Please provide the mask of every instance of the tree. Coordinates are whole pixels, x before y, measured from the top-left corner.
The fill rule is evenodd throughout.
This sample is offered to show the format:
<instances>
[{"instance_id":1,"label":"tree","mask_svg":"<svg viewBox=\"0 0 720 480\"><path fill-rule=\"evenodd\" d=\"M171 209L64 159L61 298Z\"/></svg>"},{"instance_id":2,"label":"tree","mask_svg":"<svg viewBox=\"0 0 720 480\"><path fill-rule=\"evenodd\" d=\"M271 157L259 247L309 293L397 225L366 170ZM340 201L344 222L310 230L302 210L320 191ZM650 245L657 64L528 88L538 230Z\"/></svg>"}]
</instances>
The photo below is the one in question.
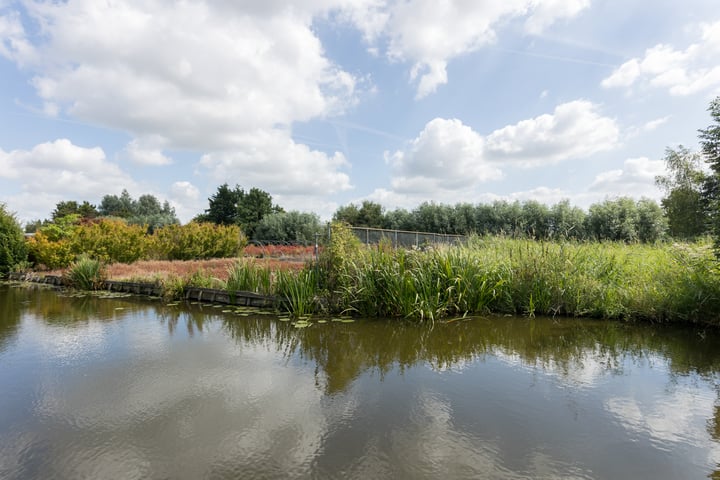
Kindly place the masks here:
<instances>
[{"instance_id":1,"label":"tree","mask_svg":"<svg viewBox=\"0 0 720 480\"><path fill-rule=\"evenodd\" d=\"M311 243L315 241L315 235L323 232L323 228L317 215L313 213L307 213L295 211L272 213L264 216L255 229L255 234L254 239L259 240L264 240Z\"/></svg>"},{"instance_id":2,"label":"tree","mask_svg":"<svg viewBox=\"0 0 720 480\"><path fill-rule=\"evenodd\" d=\"M241 189L239 191L239 196L237 206L236 222L243 230L249 238L254 238L255 230L263 218L268 214L283 212L282 208L272 203L272 197L269 193L254 187L247 192Z\"/></svg>"},{"instance_id":3,"label":"tree","mask_svg":"<svg viewBox=\"0 0 720 480\"><path fill-rule=\"evenodd\" d=\"M76 201L61 201L57 203L51 215L52 222L54 222L63 217L69 215L77 214L82 218L94 218L98 216L99 212L95 205L90 204L87 200L80 204Z\"/></svg>"},{"instance_id":4,"label":"tree","mask_svg":"<svg viewBox=\"0 0 720 480\"><path fill-rule=\"evenodd\" d=\"M602 202L591 205L586 220L586 228L589 235L597 240L604 240L634 242L639 240L637 228L639 221L637 206L634 200L628 197L622 197L612 200L609 199Z\"/></svg>"},{"instance_id":5,"label":"tree","mask_svg":"<svg viewBox=\"0 0 720 480\"><path fill-rule=\"evenodd\" d=\"M26 261L27 259L27 250L23 231L14 214L8 211L5 204L0 203L0 275L7 274L13 267Z\"/></svg>"},{"instance_id":6,"label":"tree","mask_svg":"<svg viewBox=\"0 0 720 480\"><path fill-rule=\"evenodd\" d=\"M217 192L208 199L209 204L209 208L205 210L205 215L202 219L216 224L227 225L237 224L238 211L237 206L240 196L241 191L238 186L232 189L225 183L217 188Z\"/></svg>"},{"instance_id":7,"label":"tree","mask_svg":"<svg viewBox=\"0 0 720 480\"><path fill-rule=\"evenodd\" d=\"M636 206L638 219L636 228L639 240L644 243L650 243L655 242L661 239L665 236L668 229L668 221L661 207L653 200L643 198L637 202Z\"/></svg>"},{"instance_id":8,"label":"tree","mask_svg":"<svg viewBox=\"0 0 720 480\"><path fill-rule=\"evenodd\" d=\"M127 218L133 215L135 208L134 201L125 188L123 190L120 196L114 195L105 195L101 201L99 208L99 212L101 216L110 216L123 218Z\"/></svg>"},{"instance_id":9,"label":"tree","mask_svg":"<svg viewBox=\"0 0 720 480\"><path fill-rule=\"evenodd\" d=\"M338 208L333 217L333 222L344 222L356 227L383 228L386 223L382 206L378 203L367 200L364 200L360 207L352 204Z\"/></svg>"},{"instance_id":10,"label":"tree","mask_svg":"<svg viewBox=\"0 0 720 480\"><path fill-rule=\"evenodd\" d=\"M701 148L703 154L706 162L710 168L711 172L706 178L703 190L703 195L708 215L710 229L715 239L715 246L720 256L720 97L716 97L710 104L708 110L714 123L706 128L699 130L699 136Z\"/></svg>"},{"instance_id":11,"label":"tree","mask_svg":"<svg viewBox=\"0 0 720 480\"><path fill-rule=\"evenodd\" d=\"M706 233L707 227L706 223L705 202L703 198L703 189L706 182L706 176L701 167L702 156L681 145L675 149L667 148L664 159L669 175L655 177L655 182L666 194L661 203L667 218L669 232L672 237L684 239L693 239Z\"/></svg>"}]
</instances>

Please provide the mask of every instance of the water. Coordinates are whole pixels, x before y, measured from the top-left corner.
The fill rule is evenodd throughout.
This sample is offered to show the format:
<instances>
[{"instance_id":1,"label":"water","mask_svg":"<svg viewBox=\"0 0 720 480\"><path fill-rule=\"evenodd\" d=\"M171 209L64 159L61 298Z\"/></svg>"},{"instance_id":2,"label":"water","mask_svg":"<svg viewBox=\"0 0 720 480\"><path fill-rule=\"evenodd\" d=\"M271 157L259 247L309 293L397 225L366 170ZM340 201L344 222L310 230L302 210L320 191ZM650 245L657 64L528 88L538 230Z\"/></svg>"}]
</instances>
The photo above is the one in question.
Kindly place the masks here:
<instances>
[{"instance_id":1,"label":"water","mask_svg":"<svg viewBox=\"0 0 720 480\"><path fill-rule=\"evenodd\" d=\"M395 321L330 322L299 329L270 315L248 316L202 305L170 305L137 297L109 298L63 296L52 290L0 286L0 478L6 479L399 478L617 478L689 479L720 474L720 331L588 321L514 318L484 318L421 326Z\"/></svg>"}]
</instances>

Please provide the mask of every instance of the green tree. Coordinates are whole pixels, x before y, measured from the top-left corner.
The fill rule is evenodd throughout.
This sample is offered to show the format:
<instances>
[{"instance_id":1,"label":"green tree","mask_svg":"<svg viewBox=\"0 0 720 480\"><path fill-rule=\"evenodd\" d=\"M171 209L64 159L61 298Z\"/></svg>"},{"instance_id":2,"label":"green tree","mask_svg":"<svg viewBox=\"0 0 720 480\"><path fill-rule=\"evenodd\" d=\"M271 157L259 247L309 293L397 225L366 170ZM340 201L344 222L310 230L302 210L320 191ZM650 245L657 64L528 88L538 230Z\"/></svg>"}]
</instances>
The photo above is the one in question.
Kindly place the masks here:
<instances>
[{"instance_id":1,"label":"green tree","mask_svg":"<svg viewBox=\"0 0 720 480\"><path fill-rule=\"evenodd\" d=\"M0 275L7 274L13 267L26 261L27 259L27 249L24 236L23 231L14 214L8 211L5 204L0 203Z\"/></svg>"},{"instance_id":2,"label":"green tree","mask_svg":"<svg viewBox=\"0 0 720 480\"><path fill-rule=\"evenodd\" d=\"M703 196L707 210L710 230L714 236L716 248L720 256L720 97L716 97L709 105L708 110L714 123L704 129L699 130L699 137L702 152L706 162L710 168L711 172L706 178L703 190Z\"/></svg>"},{"instance_id":3,"label":"green tree","mask_svg":"<svg viewBox=\"0 0 720 480\"><path fill-rule=\"evenodd\" d=\"M383 228L386 223L382 206L378 203L367 200L364 200L359 207L354 204L350 204L339 208L333 216L333 222L344 222L357 227Z\"/></svg>"},{"instance_id":4,"label":"green tree","mask_svg":"<svg viewBox=\"0 0 720 480\"><path fill-rule=\"evenodd\" d=\"M675 149L667 148L664 159L669 175L655 177L655 183L666 193L661 203L667 218L669 233L673 238L693 239L706 233L707 227L703 189L706 182L706 176L701 167L702 156L681 145Z\"/></svg>"},{"instance_id":5,"label":"green tree","mask_svg":"<svg viewBox=\"0 0 720 480\"><path fill-rule=\"evenodd\" d=\"M255 230L263 218L268 214L283 212L282 208L272 203L272 197L269 193L258 188L253 187L247 192L241 189L239 191L239 197L237 203L236 223L240 226L249 238L254 238Z\"/></svg>"},{"instance_id":6,"label":"green tree","mask_svg":"<svg viewBox=\"0 0 720 480\"><path fill-rule=\"evenodd\" d=\"M99 212L101 216L106 216L125 218L132 216L135 212L135 202L125 188L123 190L120 196L114 195L105 195L101 201L99 208Z\"/></svg>"},{"instance_id":7,"label":"green tree","mask_svg":"<svg viewBox=\"0 0 720 480\"><path fill-rule=\"evenodd\" d=\"M61 201L57 203L55 208L51 214L51 220L54 222L63 217L70 215L78 215L82 218L94 218L98 216L99 212L95 205L90 204L88 201L84 201L80 204L76 201Z\"/></svg>"},{"instance_id":8,"label":"green tree","mask_svg":"<svg viewBox=\"0 0 720 480\"><path fill-rule=\"evenodd\" d=\"M668 221L661 207L653 200L643 198L637 202L636 206L637 210L637 226L636 228L639 240L644 243L651 243L660 240L665 236L668 229Z\"/></svg>"},{"instance_id":9,"label":"green tree","mask_svg":"<svg viewBox=\"0 0 720 480\"><path fill-rule=\"evenodd\" d=\"M324 229L320 222L319 217L313 213L307 213L295 211L272 213L263 217L256 228L254 238L257 240L267 240L291 242L299 242L312 243L315 239L315 234L322 234Z\"/></svg>"},{"instance_id":10,"label":"green tree","mask_svg":"<svg viewBox=\"0 0 720 480\"><path fill-rule=\"evenodd\" d=\"M586 215L582 208L571 206L569 200L565 199L552 206L550 212L551 232L551 236L555 238L573 239L581 239L585 238L585 231L584 224Z\"/></svg>"},{"instance_id":11,"label":"green tree","mask_svg":"<svg viewBox=\"0 0 720 480\"><path fill-rule=\"evenodd\" d=\"M636 204L634 200L628 197L621 197L616 199L609 199L602 202L591 205L586 220L586 227L589 236L597 240L604 240L634 242L639 240L637 228L639 222L639 218Z\"/></svg>"}]
</instances>

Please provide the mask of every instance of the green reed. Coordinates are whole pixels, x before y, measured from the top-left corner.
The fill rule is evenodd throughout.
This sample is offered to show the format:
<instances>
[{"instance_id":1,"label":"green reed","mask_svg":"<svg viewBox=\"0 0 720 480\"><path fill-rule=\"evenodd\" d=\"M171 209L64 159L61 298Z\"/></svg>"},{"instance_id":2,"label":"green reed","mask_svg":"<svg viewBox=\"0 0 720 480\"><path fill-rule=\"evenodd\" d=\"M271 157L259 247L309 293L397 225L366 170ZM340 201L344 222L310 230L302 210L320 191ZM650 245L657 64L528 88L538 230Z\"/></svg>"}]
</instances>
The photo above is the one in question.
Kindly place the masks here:
<instances>
[{"instance_id":1,"label":"green reed","mask_svg":"<svg viewBox=\"0 0 720 480\"><path fill-rule=\"evenodd\" d=\"M228 278L226 284L227 291L247 291L262 294L270 294L272 290L271 271L267 268L260 265L251 259L241 259L228 268Z\"/></svg>"},{"instance_id":2,"label":"green reed","mask_svg":"<svg viewBox=\"0 0 720 480\"><path fill-rule=\"evenodd\" d=\"M101 285L105 278L104 270L102 264L99 260L84 256L80 256L67 270L66 276L72 286L82 290L97 290Z\"/></svg>"}]
</instances>

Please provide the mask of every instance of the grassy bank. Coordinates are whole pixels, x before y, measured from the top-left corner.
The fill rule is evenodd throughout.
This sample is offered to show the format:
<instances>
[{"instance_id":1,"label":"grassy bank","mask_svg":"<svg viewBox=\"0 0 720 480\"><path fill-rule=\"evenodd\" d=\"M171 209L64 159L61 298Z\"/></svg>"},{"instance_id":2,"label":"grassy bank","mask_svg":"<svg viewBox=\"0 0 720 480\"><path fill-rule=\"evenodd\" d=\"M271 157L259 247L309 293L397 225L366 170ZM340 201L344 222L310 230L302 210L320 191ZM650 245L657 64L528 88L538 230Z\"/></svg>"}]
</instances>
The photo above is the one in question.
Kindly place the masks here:
<instances>
[{"instance_id":1,"label":"grassy bank","mask_svg":"<svg viewBox=\"0 0 720 480\"><path fill-rule=\"evenodd\" d=\"M661 322L678 321L720 324L720 269L708 245L630 245L611 243L553 243L497 238L475 238L463 247L443 247L425 252L397 251L381 249L362 251L341 264L336 300L338 307L371 316L406 316L425 319L489 312L530 315L560 315L620 319L637 319Z\"/></svg>"},{"instance_id":2,"label":"grassy bank","mask_svg":"<svg viewBox=\"0 0 720 480\"><path fill-rule=\"evenodd\" d=\"M187 286L244 290L278 297L285 308L298 315L313 313L349 313L369 317L411 318L424 321L488 313L585 317L663 322L693 322L720 325L720 266L708 244L639 244L564 242L542 242L494 237L473 237L466 245L433 247L423 251L397 250L387 246L363 247L352 235L342 229L333 231L333 241L323 249L319 265L309 262L305 266L269 263L265 260L250 258L223 260L213 272L197 265L187 274L161 275L159 266L151 276L128 275L134 281L151 281L161 284L169 296L180 296ZM175 269L186 264L171 262Z\"/></svg>"}]
</instances>

